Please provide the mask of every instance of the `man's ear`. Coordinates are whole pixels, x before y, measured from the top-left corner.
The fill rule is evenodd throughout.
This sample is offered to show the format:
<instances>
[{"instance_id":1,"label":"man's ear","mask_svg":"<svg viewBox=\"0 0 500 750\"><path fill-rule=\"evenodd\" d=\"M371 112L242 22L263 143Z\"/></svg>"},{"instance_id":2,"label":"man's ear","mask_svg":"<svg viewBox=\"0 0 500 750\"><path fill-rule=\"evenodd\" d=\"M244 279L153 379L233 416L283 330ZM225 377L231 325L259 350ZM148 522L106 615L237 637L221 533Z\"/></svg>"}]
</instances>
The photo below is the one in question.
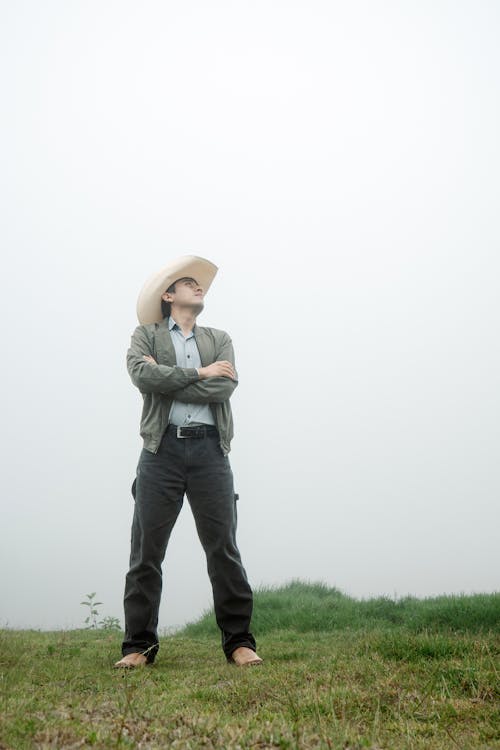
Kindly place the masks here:
<instances>
[{"instance_id":1,"label":"man's ear","mask_svg":"<svg viewBox=\"0 0 500 750\"><path fill-rule=\"evenodd\" d=\"M161 299L165 301L166 302L170 302L170 304L173 300L172 296L170 293L166 292L164 294L163 292Z\"/></svg>"}]
</instances>

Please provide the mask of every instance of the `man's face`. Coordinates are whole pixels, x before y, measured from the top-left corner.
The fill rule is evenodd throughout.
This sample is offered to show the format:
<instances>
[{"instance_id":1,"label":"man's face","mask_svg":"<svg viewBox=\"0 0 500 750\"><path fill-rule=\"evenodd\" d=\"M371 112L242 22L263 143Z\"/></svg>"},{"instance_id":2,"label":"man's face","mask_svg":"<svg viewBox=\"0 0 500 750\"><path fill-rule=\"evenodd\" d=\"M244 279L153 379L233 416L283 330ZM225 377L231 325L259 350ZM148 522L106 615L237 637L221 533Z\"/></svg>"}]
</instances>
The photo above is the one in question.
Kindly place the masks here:
<instances>
[{"instance_id":1,"label":"man's face","mask_svg":"<svg viewBox=\"0 0 500 750\"><path fill-rule=\"evenodd\" d=\"M161 296L165 301L170 302L173 308L188 308L199 311L203 310L203 304L204 292L202 288L194 278L186 277L175 281L175 291L171 292L166 292Z\"/></svg>"}]
</instances>

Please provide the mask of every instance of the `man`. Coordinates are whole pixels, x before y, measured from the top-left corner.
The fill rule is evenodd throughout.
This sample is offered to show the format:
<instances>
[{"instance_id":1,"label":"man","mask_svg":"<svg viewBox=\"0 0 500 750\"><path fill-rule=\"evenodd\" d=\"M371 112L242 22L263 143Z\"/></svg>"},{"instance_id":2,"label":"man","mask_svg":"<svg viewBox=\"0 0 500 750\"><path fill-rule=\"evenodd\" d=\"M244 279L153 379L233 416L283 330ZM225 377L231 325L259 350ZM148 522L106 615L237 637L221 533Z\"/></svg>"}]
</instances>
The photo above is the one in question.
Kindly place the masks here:
<instances>
[{"instance_id":1,"label":"man","mask_svg":"<svg viewBox=\"0 0 500 750\"><path fill-rule=\"evenodd\" d=\"M211 262L195 256L184 256L170 263L146 283L139 296L137 310L140 326L135 330L127 356L128 372L144 399L141 428L144 443L133 488L135 507L132 529L130 568L126 578L124 602L126 631L122 647L123 658L116 663L116 667L137 667L154 661L158 648L157 626L162 584L161 566L170 535L186 495L191 506L199 537L205 551L209 576L212 584L216 619L221 632L223 649L227 659L238 666L256 665L262 662L255 652L255 641L250 631L252 596L236 543L236 509L232 473L227 455L233 433L230 397L237 383L232 344L226 332L196 325L196 319L204 306L204 297L218 269Z\"/></svg>"}]
</instances>

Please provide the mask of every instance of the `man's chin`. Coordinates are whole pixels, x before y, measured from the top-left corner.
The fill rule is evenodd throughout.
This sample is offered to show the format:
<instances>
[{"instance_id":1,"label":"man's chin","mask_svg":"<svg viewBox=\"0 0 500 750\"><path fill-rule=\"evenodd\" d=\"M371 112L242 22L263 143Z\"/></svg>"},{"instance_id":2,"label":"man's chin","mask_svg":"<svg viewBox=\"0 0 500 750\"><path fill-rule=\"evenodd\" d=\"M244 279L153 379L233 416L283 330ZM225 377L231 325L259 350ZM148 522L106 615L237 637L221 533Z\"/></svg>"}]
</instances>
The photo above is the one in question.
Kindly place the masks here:
<instances>
[{"instance_id":1,"label":"man's chin","mask_svg":"<svg viewBox=\"0 0 500 750\"><path fill-rule=\"evenodd\" d=\"M192 306L193 313L196 315L200 314L204 308L204 303L205 302L201 301L198 303L194 303Z\"/></svg>"}]
</instances>

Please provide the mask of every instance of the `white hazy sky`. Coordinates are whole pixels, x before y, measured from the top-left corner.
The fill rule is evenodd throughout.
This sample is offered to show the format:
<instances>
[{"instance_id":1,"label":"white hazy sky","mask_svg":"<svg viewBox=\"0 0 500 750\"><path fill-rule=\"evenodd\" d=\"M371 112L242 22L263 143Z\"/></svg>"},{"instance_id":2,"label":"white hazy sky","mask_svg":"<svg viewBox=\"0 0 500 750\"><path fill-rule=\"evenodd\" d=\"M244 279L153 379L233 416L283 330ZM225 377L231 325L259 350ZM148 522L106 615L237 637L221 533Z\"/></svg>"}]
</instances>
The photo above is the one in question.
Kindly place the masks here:
<instances>
[{"instance_id":1,"label":"white hazy sky","mask_svg":"<svg viewBox=\"0 0 500 750\"><path fill-rule=\"evenodd\" d=\"M132 503L130 488L141 446L138 430L141 400L126 374L124 357L135 322L135 302L143 280L173 257L190 252L210 258L220 269L199 322L228 330L235 344L240 384L233 398L236 432L231 459L239 495L239 545L252 585L278 584L294 578L321 580L357 597L490 591L500 589L499 499L500 157L500 5L492 0L196 1L16 0L0 10L2 323L2 491L0 623L16 627L60 628L83 624L83 594L97 590L102 614L122 617L122 591L128 560ZM212 601L202 553L187 503L167 552L161 627L173 626L197 617Z\"/></svg>"}]
</instances>

